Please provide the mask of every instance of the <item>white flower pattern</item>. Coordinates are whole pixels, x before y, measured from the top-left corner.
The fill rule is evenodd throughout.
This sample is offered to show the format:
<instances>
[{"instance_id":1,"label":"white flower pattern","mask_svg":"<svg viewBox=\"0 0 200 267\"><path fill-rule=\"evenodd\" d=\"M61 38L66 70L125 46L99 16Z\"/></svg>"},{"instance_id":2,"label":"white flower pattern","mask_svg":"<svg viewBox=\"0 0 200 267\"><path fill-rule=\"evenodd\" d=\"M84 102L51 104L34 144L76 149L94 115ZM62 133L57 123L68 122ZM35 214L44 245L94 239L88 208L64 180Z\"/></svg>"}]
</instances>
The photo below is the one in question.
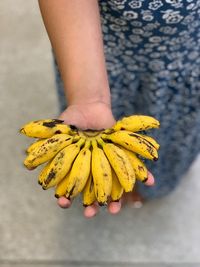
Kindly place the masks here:
<instances>
[{"instance_id":1,"label":"white flower pattern","mask_svg":"<svg viewBox=\"0 0 200 267\"><path fill-rule=\"evenodd\" d=\"M150 188L138 184L140 191L145 198L152 198L162 196L174 189L181 179L182 175L186 172L200 150L200 140L199 136L200 128L200 0L99 0L106 61L111 91L113 112L116 118L135 113L140 113L154 116L160 120L161 126L159 131L151 131L152 136L156 137L161 145L159 162L155 165L148 161L147 165L157 179L155 186ZM56 66L57 87L62 111L66 106L60 74Z\"/></svg>"},{"instance_id":2,"label":"white flower pattern","mask_svg":"<svg viewBox=\"0 0 200 267\"><path fill-rule=\"evenodd\" d=\"M163 4L161 0L155 0L151 2L150 1L148 8L153 10L157 10L158 9L162 6L163 6Z\"/></svg>"},{"instance_id":3,"label":"white flower pattern","mask_svg":"<svg viewBox=\"0 0 200 267\"><path fill-rule=\"evenodd\" d=\"M165 19L167 24L175 24L180 22L183 18L184 17L180 15L180 11L175 11L170 9L166 11L163 11L164 15L163 14L162 18Z\"/></svg>"}]
</instances>

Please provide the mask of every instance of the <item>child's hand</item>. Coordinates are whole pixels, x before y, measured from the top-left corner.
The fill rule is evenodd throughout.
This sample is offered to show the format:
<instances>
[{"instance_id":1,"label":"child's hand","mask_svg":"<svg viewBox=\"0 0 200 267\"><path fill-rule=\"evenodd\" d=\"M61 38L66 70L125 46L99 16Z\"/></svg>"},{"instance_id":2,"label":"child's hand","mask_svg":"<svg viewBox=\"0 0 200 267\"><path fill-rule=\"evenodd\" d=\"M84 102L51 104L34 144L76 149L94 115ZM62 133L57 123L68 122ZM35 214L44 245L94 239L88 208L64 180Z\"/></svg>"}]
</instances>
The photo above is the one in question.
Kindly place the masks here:
<instances>
[{"instance_id":1,"label":"child's hand","mask_svg":"<svg viewBox=\"0 0 200 267\"><path fill-rule=\"evenodd\" d=\"M60 115L59 119L64 120L66 124L76 125L75 126L81 129L94 129L99 130L112 127L116 123L112 113L111 108L107 104L99 102L83 104L71 105ZM91 218L97 214L99 208L97 203L89 206L84 209L84 217ZM119 212L121 208L121 201L117 202L110 202L108 205L108 210L111 214L115 214ZM64 197L60 197L58 200L58 205L63 208L69 208L71 204L71 201ZM154 179L151 173L149 173L149 179L145 184L150 186L154 184Z\"/></svg>"}]
</instances>

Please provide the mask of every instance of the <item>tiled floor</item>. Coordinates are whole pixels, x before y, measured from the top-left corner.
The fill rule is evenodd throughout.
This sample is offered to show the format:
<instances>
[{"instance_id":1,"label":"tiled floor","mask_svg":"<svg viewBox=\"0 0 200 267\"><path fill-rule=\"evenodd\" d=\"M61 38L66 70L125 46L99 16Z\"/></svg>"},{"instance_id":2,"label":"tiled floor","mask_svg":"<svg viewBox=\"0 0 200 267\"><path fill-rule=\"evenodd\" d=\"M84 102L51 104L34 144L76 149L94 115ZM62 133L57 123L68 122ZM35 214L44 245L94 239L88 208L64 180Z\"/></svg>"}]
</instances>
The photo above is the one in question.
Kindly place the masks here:
<instances>
[{"instance_id":1,"label":"tiled floor","mask_svg":"<svg viewBox=\"0 0 200 267\"><path fill-rule=\"evenodd\" d=\"M1 93L0 102L1 126L0 134L1 146L0 173L1 182L0 187L0 267L17 266L24 267L35 266L42 267L51 266L55 267L68 266L91 266L95 267L106 266L148 266L179 266L174 263L179 263L183 266L200 266L200 214L199 210L200 196L200 157L195 163L183 180L179 188L167 198L147 203L142 209L135 209L127 206L118 216L110 216L104 209L92 220L86 220L82 215L82 207L77 199L70 210L62 210L57 207L52 191L42 191L38 185L36 179L37 171L29 172L23 168L24 149L30 141L19 135L17 131L22 124L32 119L39 118L56 117L58 110L51 64L50 45L42 24L36 1L16 0L0 0L0 31L1 35L0 48L0 89Z\"/></svg>"}]
</instances>

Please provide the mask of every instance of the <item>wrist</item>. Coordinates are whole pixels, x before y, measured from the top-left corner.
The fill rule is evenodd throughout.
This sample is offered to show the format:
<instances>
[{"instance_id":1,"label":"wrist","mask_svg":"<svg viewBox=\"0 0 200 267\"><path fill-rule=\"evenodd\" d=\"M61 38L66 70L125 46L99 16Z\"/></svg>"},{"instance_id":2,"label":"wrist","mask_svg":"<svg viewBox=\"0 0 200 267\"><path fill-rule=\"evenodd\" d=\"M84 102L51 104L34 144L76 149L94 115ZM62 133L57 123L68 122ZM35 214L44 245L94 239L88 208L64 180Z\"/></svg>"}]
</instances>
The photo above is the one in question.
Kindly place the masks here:
<instances>
[{"instance_id":1,"label":"wrist","mask_svg":"<svg viewBox=\"0 0 200 267\"><path fill-rule=\"evenodd\" d=\"M67 102L69 106L76 105L82 105L99 104L97 103L104 104L111 108L111 100L110 91L109 87L105 87L101 89L100 88L96 89L90 89L85 87L83 88L87 90L77 90L79 89L74 90L70 90L66 91L66 94Z\"/></svg>"},{"instance_id":2,"label":"wrist","mask_svg":"<svg viewBox=\"0 0 200 267\"><path fill-rule=\"evenodd\" d=\"M67 100L68 106L83 106L97 104L103 104L107 106L109 108L111 108L111 104L110 99L104 98L105 97L90 98L92 97L88 98L83 98L79 97L81 98L76 98L69 100Z\"/></svg>"}]
</instances>

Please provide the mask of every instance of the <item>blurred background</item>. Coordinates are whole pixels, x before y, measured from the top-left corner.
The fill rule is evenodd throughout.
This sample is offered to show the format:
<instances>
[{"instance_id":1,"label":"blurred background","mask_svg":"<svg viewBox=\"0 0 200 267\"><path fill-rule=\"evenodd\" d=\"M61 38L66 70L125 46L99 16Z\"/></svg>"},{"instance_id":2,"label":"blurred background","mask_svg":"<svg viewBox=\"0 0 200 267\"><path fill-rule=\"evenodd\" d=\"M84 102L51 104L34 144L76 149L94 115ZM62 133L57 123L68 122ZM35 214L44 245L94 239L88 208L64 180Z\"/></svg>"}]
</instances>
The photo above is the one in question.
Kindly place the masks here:
<instances>
[{"instance_id":1,"label":"blurred background","mask_svg":"<svg viewBox=\"0 0 200 267\"><path fill-rule=\"evenodd\" d=\"M82 214L83 210L80 200L75 201L71 209L65 210L58 208L52 190L44 191L37 184L37 171L30 172L24 169L22 164L25 154L25 149L31 141L27 138L18 134L19 127L29 121L35 119L56 117L58 113L58 104L56 96L52 64L51 47L41 19L36 0L0 0L0 115L1 119L0 130L1 149L0 172L0 267L17 266L90 266L178 266L200 266L200 213L199 209L200 197L200 158L196 160L192 167L185 176L179 188L168 197L146 203L142 209L136 209L130 206L125 207L119 215L111 217L104 208L93 220L86 220Z\"/></svg>"}]
</instances>

